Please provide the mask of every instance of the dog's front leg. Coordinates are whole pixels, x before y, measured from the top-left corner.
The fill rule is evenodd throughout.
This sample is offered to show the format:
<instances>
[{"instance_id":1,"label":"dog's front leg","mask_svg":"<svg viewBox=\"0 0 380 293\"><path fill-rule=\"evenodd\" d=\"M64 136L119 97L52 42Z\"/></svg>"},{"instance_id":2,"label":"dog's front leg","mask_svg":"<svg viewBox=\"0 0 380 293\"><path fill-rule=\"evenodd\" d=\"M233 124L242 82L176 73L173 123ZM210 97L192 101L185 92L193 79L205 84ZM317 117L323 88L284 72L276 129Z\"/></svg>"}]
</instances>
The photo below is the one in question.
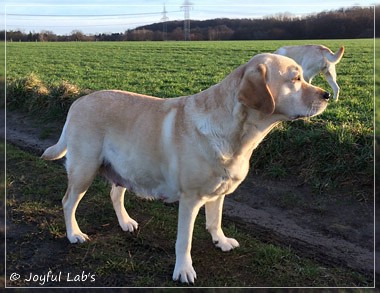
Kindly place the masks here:
<instances>
[{"instance_id":1,"label":"dog's front leg","mask_svg":"<svg viewBox=\"0 0 380 293\"><path fill-rule=\"evenodd\" d=\"M177 237L176 246L176 262L173 274L173 280L175 281L179 280L182 282L193 283L196 278L196 273L192 265L191 250L192 239L194 224L195 220L200 208L204 202L195 196L190 198L186 198L190 195L186 195L181 197L179 204L178 223Z\"/></svg>"},{"instance_id":2,"label":"dog's front leg","mask_svg":"<svg viewBox=\"0 0 380 293\"><path fill-rule=\"evenodd\" d=\"M216 246L222 249L222 251L229 251L234 248L239 246L239 243L234 239L225 237L224 233L221 227L222 218L222 214L224 199L225 195L221 195L216 200L205 203L206 211L206 229L210 232L213 241Z\"/></svg>"}]
</instances>

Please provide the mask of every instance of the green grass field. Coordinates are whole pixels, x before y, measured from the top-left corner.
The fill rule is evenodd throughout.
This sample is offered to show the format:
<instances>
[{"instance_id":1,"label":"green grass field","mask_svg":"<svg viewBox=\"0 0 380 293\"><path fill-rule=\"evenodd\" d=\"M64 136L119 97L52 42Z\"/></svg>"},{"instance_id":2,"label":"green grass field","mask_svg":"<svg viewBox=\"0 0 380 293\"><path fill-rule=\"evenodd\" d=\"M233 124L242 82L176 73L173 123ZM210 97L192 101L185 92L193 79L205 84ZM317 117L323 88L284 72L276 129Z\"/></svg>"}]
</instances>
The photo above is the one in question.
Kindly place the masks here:
<instances>
[{"instance_id":1,"label":"green grass field","mask_svg":"<svg viewBox=\"0 0 380 293\"><path fill-rule=\"evenodd\" d=\"M253 171L274 178L286 179L291 176L300 178L315 187L315 191L324 195L326 190L342 191L342 196L360 194L369 202L372 196L374 111L373 94L374 75L373 52L373 40L338 40L334 41L286 41L126 43L7 43L7 110L24 111L39 120L55 120L61 124L71 102L88 90L121 89L167 98L195 93L216 83L238 66L246 62L257 53L272 52L280 46L292 44L321 43L336 51L341 44L346 47L345 57L337 67L338 81L341 87L341 100L337 103L332 102L323 115L308 120L285 123L275 129L255 152L252 159ZM52 286L72 285L105 287L110 286L134 287L145 286L177 286L170 280L174 262L174 246L176 235L177 205L158 202L149 202L126 195L125 207L140 224L138 232L131 235L120 230L108 195L109 185L98 178L80 204L77 211L79 224L93 239L82 245L72 245L66 240L61 201L67 184L65 170L61 165L45 161L11 146L7 146L7 216L12 226L7 235L7 274L15 271L24 276L31 272L45 274L48 267L55 273L59 271L77 273L90 272L96 275L96 282L75 284L61 283ZM298 255L289 247L282 247L262 242L256 235L235 226L232 221L224 220L225 233L239 240L241 247L226 255L214 248L209 235L204 229L205 221L202 212L198 217L194 232L193 258L198 277L196 286L259 286L361 287L373 285L373 278L338 266L328 266ZM328 89L328 84L319 76L313 83ZM36 285L19 281L9 284L15 286Z\"/></svg>"},{"instance_id":2,"label":"green grass field","mask_svg":"<svg viewBox=\"0 0 380 293\"><path fill-rule=\"evenodd\" d=\"M340 189L343 184L354 192L363 193L362 187L368 188L368 198L372 197L374 110L373 93L374 75L374 40L366 40L266 41L218 42L156 42L90 43L7 43L7 53L8 109L23 109L40 118L63 120L70 104L85 90L120 89L167 98L191 94L201 91L218 82L238 66L246 62L257 53L271 52L284 45L315 43L323 44L335 51L342 45L347 49L341 63L337 65L338 82L341 88L341 100L337 103L331 102L324 114L310 120L285 123L273 131L254 153L252 160L254 170L273 178L297 177L313 186L315 190ZM328 85L322 77L316 77L313 83L331 91Z\"/></svg>"}]
</instances>

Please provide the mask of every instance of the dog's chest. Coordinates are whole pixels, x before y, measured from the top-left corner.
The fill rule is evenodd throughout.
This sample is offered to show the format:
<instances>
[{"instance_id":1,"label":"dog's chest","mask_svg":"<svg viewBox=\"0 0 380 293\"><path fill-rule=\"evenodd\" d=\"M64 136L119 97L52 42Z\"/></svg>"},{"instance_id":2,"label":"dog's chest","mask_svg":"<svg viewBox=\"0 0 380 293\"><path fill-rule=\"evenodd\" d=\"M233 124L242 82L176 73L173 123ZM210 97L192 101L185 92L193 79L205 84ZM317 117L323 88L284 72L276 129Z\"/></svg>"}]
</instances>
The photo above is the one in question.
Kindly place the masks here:
<instances>
[{"instance_id":1,"label":"dog's chest","mask_svg":"<svg viewBox=\"0 0 380 293\"><path fill-rule=\"evenodd\" d=\"M221 161L219 168L216 168L217 171L210 178L209 183L210 181L209 189L207 192L208 195L223 195L233 193L239 185L245 178L248 172L249 168L249 161L244 158L240 157L241 158L235 158L232 160Z\"/></svg>"}]
</instances>

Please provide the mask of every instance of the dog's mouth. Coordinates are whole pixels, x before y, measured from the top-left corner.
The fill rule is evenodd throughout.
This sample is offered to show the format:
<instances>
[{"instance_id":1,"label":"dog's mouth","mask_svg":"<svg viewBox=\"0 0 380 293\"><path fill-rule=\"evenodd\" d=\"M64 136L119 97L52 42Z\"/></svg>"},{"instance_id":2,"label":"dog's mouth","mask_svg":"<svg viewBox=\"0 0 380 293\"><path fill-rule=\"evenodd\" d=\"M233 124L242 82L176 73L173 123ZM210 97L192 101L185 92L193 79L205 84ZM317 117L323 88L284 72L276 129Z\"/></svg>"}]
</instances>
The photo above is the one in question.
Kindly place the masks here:
<instances>
[{"instance_id":1,"label":"dog's mouth","mask_svg":"<svg viewBox=\"0 0 380 293\"><path fill-rule=\"evenodd\" d=\"M314 101L316 102L313 102L306 112L306 113L299 114L289 117L290 120L297 120L307 118L309 118L320 114L326 109L327 105L327 101L326 103L322 103L318 101Z\"/></svg>"},{"instance_id":2,"label":"dog's mouth","mask_svg":"<svg viewBox=\"0 0 380 293\"><path fill-rule=\"evenodd\" d=\"M298 115L296 116L290 117L290 120L297 120L302 119L307 117L311 117L309 116Z\"/></svg>"}]
</instances>

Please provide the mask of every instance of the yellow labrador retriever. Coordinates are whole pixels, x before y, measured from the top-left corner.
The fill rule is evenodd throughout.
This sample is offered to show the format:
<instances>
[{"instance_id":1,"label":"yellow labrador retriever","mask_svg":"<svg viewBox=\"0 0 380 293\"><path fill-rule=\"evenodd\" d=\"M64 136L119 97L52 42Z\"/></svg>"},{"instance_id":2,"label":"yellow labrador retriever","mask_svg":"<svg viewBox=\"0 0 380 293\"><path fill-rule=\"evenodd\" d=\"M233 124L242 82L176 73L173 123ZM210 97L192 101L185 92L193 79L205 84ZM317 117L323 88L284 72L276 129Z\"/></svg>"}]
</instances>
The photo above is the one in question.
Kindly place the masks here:
<instances>
[{"instance_id":1,"label":"yellow labrador retriever","mask_svg":"<svg viewBox=\"0 0 380 293\"><path fill-rule=\"evenodd\" d=\"M333 99L338 100L340 88L336 81L337 78L335 65L339 63L344 53L344 47L341 47L335 54L328 48L324 46L320 45L306 45L302 46L285 46L278 49L275 53L281 55L289 57L293 59L302 66L304 78L309 84L318 73L322 72L331 87L332 87L334 94Z\"/></svg>"},{"instance_id":2,"label":"yellow labrador retriever","mask_svg":"<svg viewBox=\"0 0 380 293\"><path fill-rule=\"evenodd\" d=\"M114 90L94 92L75 101L71 107L60 138L57 144L47 149L41 157L47 160L55 160L66 155L66 167L68 175L68 189L62 201L68 240L73 243L83 242L89 239L79 228L75 215L78 204L99 171L112 182L111 198L121 229L133 232L139 225L130 217L124 207L124 194L127 189L139 195L171 202L179 201L178 230L176 245L176 261L172 280L193 283L196 277L190 252L194 222L200 208L205 204L206 212L206 226L216 246L226 252L240 245L236 240L225 236L221 228L222 210L225 195L232 193L247 175L251 153L275 125L282 121L318 115L326 108L330 94L304 81L301 67L290 58L273 54L262 54L254 57L247 63L239 67L219 83L197 94L169 99L162 99L134 93Z\"/></svg>"}]
</instances>

